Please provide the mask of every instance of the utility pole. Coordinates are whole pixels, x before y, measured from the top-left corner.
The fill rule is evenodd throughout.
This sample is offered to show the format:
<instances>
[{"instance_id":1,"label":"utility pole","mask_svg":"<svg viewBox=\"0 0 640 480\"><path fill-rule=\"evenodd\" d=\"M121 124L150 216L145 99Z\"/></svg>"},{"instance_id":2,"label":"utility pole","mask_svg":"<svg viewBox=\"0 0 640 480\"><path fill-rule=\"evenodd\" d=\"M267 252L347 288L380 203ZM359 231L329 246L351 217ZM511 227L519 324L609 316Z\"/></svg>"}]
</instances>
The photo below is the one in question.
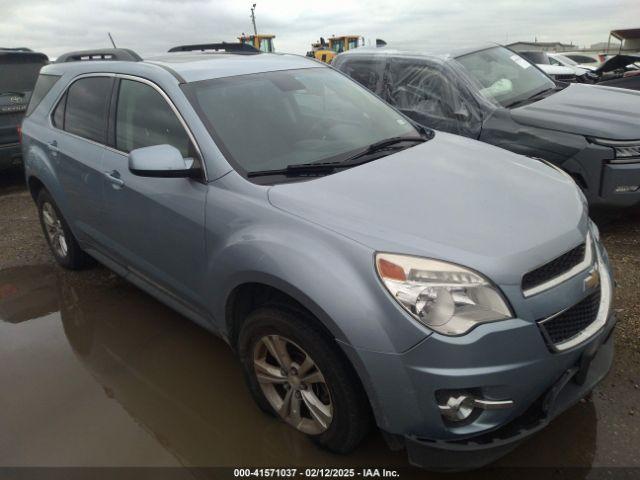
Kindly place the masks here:
<instances>
[{"instance_id":1,"label":"utility pole","mask_svg":"<svg viewBox=\"0 0 640 480\"><path fill-rule=\"evenodd\" d=\"M251 8L251 18L253 26L254 31L254 35L258 36L257 35L257 30L255 18L255 12L256 4L255 2Z\"/></svg>"}]
</instances>

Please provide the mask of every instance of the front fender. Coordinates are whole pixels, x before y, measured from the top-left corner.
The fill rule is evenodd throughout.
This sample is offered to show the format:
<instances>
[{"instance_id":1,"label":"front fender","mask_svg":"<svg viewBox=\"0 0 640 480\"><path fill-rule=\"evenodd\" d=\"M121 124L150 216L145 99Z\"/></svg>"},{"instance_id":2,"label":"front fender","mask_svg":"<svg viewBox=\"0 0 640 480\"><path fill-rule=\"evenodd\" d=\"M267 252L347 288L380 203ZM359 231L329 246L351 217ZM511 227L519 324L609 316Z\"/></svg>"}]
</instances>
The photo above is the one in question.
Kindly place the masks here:
<instances>
[{"instance_id":1,"label":"front fender","mask_svg":"<svg viewBox=\"0 0 640 480\"><path fill-rule=\"evenodd\" d=\"M211 186L207 203L207 252L208 262L206 286L210 310L217 325L224 333L227 329L225 318L227 300L235 288L246 283L262 283L282 291L311 311L339 341L356 347L375 351L395 353L406 351L431 333L409 317L394 300L378 280L374 265L374 253L371 249L341 235L277 209L269 204L265 198L251 198L241 195L234 195L222 188ZM228 228L233 222L237 228Z\"/></svg>"}]
</instances>

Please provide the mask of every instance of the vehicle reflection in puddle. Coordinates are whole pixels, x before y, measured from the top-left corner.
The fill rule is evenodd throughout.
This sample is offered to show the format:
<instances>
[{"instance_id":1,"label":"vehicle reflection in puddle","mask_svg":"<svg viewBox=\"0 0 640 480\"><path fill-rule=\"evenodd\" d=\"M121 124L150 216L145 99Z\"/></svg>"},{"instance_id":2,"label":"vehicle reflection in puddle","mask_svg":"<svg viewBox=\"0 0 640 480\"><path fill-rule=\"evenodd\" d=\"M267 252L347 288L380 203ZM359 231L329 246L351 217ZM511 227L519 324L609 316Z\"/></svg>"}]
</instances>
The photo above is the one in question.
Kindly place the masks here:
<instances>
[{"instance_id":1,"label":"vehicle reflection in puddle","mask_svg":"<svg viewBox=\"0 0 640 480\"><path fill-rule=\"evenodd\" d=\"M21 267L0 271L0 381L4 392L0 399L0 424L8 426L0 430L0 465L181 465L209 466L228 465L407 466L404 452L390 452L379 434L371 434L355 452L345 457L324 452L283 423L261 412L254 404L244 384L240 367L229 346L128 283L101 269L78 273L65 272L56 267ZM535 465L539 466L592 465L596 440L596 418L594 404L582 404L558 419L543 432L499 462L505 466Z\"/></svg>"}]
</instances>

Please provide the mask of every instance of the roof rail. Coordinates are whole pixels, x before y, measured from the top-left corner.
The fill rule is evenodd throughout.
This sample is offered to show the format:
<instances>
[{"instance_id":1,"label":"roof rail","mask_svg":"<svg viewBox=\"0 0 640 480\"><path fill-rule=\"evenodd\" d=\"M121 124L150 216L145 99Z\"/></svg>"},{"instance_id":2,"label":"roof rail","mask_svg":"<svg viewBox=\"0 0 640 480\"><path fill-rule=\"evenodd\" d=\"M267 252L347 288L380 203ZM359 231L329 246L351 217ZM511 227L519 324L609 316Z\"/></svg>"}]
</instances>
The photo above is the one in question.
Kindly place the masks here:
<instances>
[{"instance_id":1,"label":"roof rail","mask_svg":"<svg viewBox=\"0 0 640 480\"><path fill-rule=\"evenodd\" d=\"M102 61L106 60L113 61L131 61L135 62L142 61L142 59L137 53L132 50L123 48L106 48L108 49L86 50L78 51L66 53L58 57L55 63L60 63L82 61Z\"/></svg>"},{"instance_id":2,"label":"roof rail","mask_svg":"<svg viewBox=\"0 0 640 480\"><path fill-rule=\"evenodd\" d=\"M222 42L220 43L200 44L176 46L168 50L168 52L179 52L202 51L212 50L216 51L220 51L222 50L229 53L252 54L257 54L262 52L249 44L239 42L235 43Z\"/></svg>"},{"instance_id":3,"label":"roof rail","mask_svg":"<svg viewBox=\"0 0 640 480\"><path fill-rule=\"evenodd\" d=\"M29 49L31 48L21 47L0 47L0 50L5 51L25 52L32 52L33 50Z\"/></svg>"}]
</instances>

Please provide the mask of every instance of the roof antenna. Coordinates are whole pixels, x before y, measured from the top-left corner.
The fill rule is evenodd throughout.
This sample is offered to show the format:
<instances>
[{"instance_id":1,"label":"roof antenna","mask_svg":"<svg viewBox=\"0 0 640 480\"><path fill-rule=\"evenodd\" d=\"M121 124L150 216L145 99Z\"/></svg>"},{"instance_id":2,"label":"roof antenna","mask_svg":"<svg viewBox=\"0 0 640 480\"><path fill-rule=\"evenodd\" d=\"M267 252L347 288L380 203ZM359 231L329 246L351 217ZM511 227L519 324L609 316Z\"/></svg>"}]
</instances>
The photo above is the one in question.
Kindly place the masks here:
<instances>
[{"instance_id":1,"label":"roof antenna","mask_svg":"<svg viewBox=\"0 0 640 480\"><path fill-rule=\"evenodd\" d=\"M110 32L108 32L108 36L113 46L113 48L117 48L112 36Z\"/></svg>"}]
</instances>

